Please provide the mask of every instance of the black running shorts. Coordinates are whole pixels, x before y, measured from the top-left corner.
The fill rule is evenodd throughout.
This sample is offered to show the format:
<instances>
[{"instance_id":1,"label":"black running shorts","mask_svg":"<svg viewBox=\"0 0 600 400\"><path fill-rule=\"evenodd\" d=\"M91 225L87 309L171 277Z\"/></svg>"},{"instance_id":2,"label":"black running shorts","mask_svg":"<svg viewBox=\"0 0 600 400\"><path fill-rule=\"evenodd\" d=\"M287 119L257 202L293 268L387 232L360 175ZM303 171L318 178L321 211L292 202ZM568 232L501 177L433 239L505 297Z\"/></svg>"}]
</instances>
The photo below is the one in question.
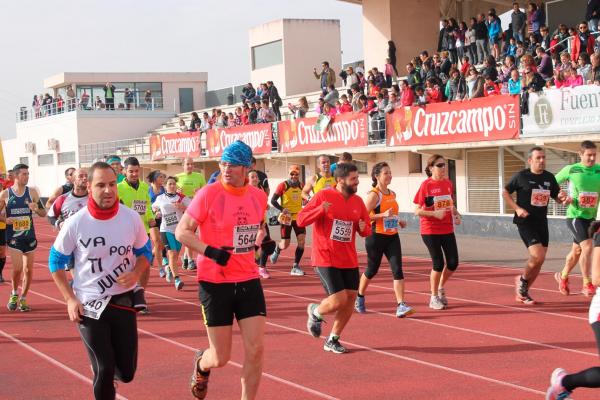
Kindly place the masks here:
<instances>
[{"instance_id":1,"label":"black running shorts","mask_svg":"<svg viewBox=\"0 0 600 400\"><path fill-rule=\"evenodd\" d=\"M0 229L0 246L6 246L6 229Z\"/></svg>"},{"instance_id":2,"label":"black running shorts","mask_svg":"<svg viewBox=\"0 0 600 400\"><path fill-rule=\"evenodd\" d=\"M566 221L568 229L570 230L573 236L573 242L578 244L590 238L588 231L591 224L594 220L593 219L571 218L567 218Z\"/></svg>"},{"instance_id":3,"label":"black running shorts","mask_svg":"<svg viewBox=\"0 0 600 400\"><path fill-rule=\"evenodd\" d=\"M296 221L292 221L291 225L286 225L282 224L281 227L281 239L286 239L286 240L291 238L291 232L293 228L296 237L302 234L306 234L306 228L304 227L300 227L298 226Z\"/></svg>"},{"instance_id":4,"label":"black running shorts","mask_svg":"<svg viewBox=\"0 0 600 400\"><path fill-rule=\"evenodd\" d=\"M205 325L209 327L226 326L232 326L234 315L237 321L247 318L258 316L266 316L266 305L263 290L259 279L253 279L248 281L236 283L214 283L203 281L199 281L199 298L201 303L203 316Z\"/></svg>"},{"instance_id":5,"label":"black running shorts","mask_svg":"<svg viewBox=\"0 0 600 400\"><path fill-rule=\"evenodd\" d=\"M8 241L8 247L16 250L24 254L29 253L33 251L37 248L37 239L17 238L13 238Z\"/></svg>"},{"instance_id":6,"label":"black running shorts","mask_svg":"<svg viewBox=\"0 0 600 400\"><path fill-rule=\"evenodd\" d=\"M518 224L517 227L521 238L523 242L527 248L536 244L540 244L544 247L548 247L549 241L549 234L547 221L537 221L533 223Z\"/></svg>"},{"instance_id":7,"label":"black running shorts","mask_svg":"<svg viewBox=\"0 0 600 400\"><path fill-rule=\"evenodd\" d=\"M354 268L319 267L314 267L328 296L332 295L343 290L347 290L358 291L359 285L359 272L358 267Z\"/></svg>"}]
</instances>

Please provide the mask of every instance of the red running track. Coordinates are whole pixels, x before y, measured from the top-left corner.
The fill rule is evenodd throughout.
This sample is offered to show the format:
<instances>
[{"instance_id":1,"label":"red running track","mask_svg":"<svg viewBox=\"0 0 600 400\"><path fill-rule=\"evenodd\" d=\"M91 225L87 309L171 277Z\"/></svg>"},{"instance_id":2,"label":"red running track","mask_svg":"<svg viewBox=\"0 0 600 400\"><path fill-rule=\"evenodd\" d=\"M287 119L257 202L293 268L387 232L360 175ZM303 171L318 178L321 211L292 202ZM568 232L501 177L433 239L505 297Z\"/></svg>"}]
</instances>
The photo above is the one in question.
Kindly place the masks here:
<instances>
[{"instance_id":1,"label":"red running track","mask_svg":"<svg viewBox=\"0 0 600 400\"><path fill-rule=\"evenodd\" d=\"M289 277L290 258L284 253L275 267L271 267L272 279L263 281L268 311L264 373L259 393L261 399L543 399L551 371L558 366L574 371L598 364L598 355L587 320L588 299L580 295L565 297L558 294L551 273L542 273L530 294L543 303L530 308L514 302L514 278L518 273L516 269L463 263L446 287L451 306L443 312L427 308L429 263L424 259L404 258L408 301L418 311L410 318L398 319L393 315L395 307L389 270L384 265L369 288L366 298L368 314L354 315L341 338L350 353L338 355L322 351L323 338L314 340L306 331L306 304L323 298L324 292L315 274L305 265L306 277ZM48 272L46 262L54 234L45 222L37 220L39 244L32 288L27 300L33 309L30 313L8 312L4 305L11 291L8 283L0 285L0 355L0 399L86 399L92 397L90 367L83 345L73 324L68 321L63 301ZM138 317L139 339L139 366L133 383L118 385L119 399L190 399L188 384L194 350L208 345L196 294L197 286L191 273L184 273L185 288L179 293L153 270L150 286L146 292L152 314ZM238 399L240 395L240 374L243 355L239 332L235 329L232 359L229 365L212 373L208 399ZM598 390L578 389L575 399L598 399ZM4 274L6 279L11 268L8 264ZM331 324L324 324L325 335ZM359 261L365 266L364 253Z\"/></svg>"}]
</instances>

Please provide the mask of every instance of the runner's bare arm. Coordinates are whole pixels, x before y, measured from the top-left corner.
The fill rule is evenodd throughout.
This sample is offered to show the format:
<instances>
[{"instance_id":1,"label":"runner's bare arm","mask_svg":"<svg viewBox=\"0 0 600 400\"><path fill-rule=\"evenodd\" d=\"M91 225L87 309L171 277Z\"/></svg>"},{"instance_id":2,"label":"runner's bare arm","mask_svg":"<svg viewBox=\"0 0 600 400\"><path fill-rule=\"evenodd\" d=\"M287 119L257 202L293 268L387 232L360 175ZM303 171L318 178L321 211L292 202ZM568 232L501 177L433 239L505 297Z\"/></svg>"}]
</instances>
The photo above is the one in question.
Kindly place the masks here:
<instances>
[{"instance_id":1,"label":"runner's bare arm","mask_svg":"<svg viewBox=\"0 0 600 400\"><path fill-rule=\"evenodd\" d=\"M67 303L67 308L69 319L73 322L80 322L82 319L83 311L83 307L81 303L75 295L72 289L67 280L66 273L64 269L60 269L52 273L52 277L58 288L63 297Z\"/></svg>"},{"instance_id":2,"label":"runner's bare arm","mask_svg":"<svg viewBox=\"0 0 600 400\"><path fill-rule=\"evenodd\" d=\"M29 204L30 209L35 212L38 216L42 217L46 217L47 212L44 206L41 201L40 196L37 190L32 188L30 190L32 201L33 202Z\"/></svg>"},{"instance_id":3,"label":"runner's bare arm","mask_svg":"<svg viewBox=\"0 0 600 400\"><path fill-rule=\"evenodd\" d=\"M379 196L374 192L370 192L367 196L365 203L366 208L369 213L373 211L376 207ZM389 208L385 213L374 214L370 215L370 220L376 220L391 216L393 211Z\"/></svg>"},{"instance_id":4,"label":"runner's bare arm","mask_svg":"<svg viewBox=\"0 0 600 400\"><path fill-rule=\"evenodd\" d=\"M0 192L0 211L4 210L6 206L6 202L8 197L8 190L5 189Z\"/></svg>"},{"instance_id":5,"label":"runner's bare arm","mask_svg":"<svg viewBox=\"0 0 600 400\"><path fill-rule=\"evenodd\" d=\"M431 211L423 209L421 205L417 205L415 210L415 214L416 216L425 217L431 217L439 219L443 219L445 214L446 210L439 210Z\"/></svg>"},{"instance_id":6,"label":"runner's bare arm","mask_svg":"<svg viewBox=\"0 0 600 400\"><path fill-rule=\"evenodd\" d=\"M193 218L187 213L183 215L176 228L175 235L177 240L182 243L182 245L187 247L194 251L198 252L203 254L207 246L206 244L200 241L197 237L195 233L197 229L197 224Z\"/></svg>"},{"instance_id":7,"label":"runner's bare arm","mask_svg":"<svg viewBox=\"0 0 600 400\"><path fill-rule=\"evenodd\" d=\"M54 202L62 193L62 186L61 186L54 191L48 199L45 205L45 208L48 209L51 207Z\"/></svg>"},{"instance_id":8,"label":"runner's bare arm","mask_svg":"<svg viewBox=\"0 0 600 400\"><path fill-rule=\"evenodd\" d=\"M315 182L315 178L316 177L312 176L307 181L302 191L302 198L308 201L309 200L311 191L313 190L313 186Z\"/></svg>"},{"instance_id":9,"label":"runner's bare arm","mask_svg":"<svg viewBox=\"0 0 600 400\"><path fill-rule=\"evenodd\" d=\"M529 214L526 210L518 206L514 200L513 199L510 193L505 189L503 189L503 193L502 193L505 203L509 205L516 213L519 217L527 217Z\"/></svg>"}]
</instances>

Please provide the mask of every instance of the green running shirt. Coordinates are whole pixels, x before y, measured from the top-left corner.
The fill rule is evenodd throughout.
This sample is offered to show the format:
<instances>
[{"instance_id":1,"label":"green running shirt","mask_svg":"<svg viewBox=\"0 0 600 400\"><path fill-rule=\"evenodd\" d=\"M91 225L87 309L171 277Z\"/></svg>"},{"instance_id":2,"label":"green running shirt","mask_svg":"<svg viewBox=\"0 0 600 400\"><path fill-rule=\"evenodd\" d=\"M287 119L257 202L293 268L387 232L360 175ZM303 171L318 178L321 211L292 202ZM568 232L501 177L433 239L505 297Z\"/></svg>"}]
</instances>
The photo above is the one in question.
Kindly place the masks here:
<instances>
[{"instance_id":1,"label":"green running shirt","mask_svg":"<svg viewBox=\"0 0 600 400\"><path fill-rule=\"evenodd\" d=\"M587 167L580 163L576 163L565 167L556 175L556 179L559 184L569 180L569 195L572 197L573 201L569 206L567 210L567 218L596 219L600 189L600 165L596 164L591 167Z\"/></svg>"}]
</instances>

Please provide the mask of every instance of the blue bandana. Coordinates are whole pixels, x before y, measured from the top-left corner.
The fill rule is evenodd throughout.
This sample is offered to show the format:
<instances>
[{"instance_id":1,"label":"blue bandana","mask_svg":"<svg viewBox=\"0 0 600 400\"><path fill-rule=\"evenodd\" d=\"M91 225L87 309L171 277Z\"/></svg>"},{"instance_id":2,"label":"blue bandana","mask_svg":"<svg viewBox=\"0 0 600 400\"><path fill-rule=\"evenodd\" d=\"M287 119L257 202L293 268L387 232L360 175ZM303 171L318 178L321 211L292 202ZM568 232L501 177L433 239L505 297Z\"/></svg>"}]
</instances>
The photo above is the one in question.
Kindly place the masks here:
<instances>
[{"instance_id":1,"label":"blue bandana","mask_svg":"<svg viewBox=\"0 0 600 400\"><path fill-rule=\"evenodd\" d=\"M239 165L247 167L250 167L252 162L252 152L251 147L239 140L227 146L223 151L221 158L221 162L226 162L235 165Z\"/></svg>"},{"instance_id":2,"label":"blue bandana","mask_svg":"<svg viewBox=\"0 0 600 400\"><path fill-rule=\"evenodd\" d=\"M120 164L121 160L119 157L110 157L106 162L109 164L111 164L115 162L119 162Z\"/></svg>"}]
</instances>

